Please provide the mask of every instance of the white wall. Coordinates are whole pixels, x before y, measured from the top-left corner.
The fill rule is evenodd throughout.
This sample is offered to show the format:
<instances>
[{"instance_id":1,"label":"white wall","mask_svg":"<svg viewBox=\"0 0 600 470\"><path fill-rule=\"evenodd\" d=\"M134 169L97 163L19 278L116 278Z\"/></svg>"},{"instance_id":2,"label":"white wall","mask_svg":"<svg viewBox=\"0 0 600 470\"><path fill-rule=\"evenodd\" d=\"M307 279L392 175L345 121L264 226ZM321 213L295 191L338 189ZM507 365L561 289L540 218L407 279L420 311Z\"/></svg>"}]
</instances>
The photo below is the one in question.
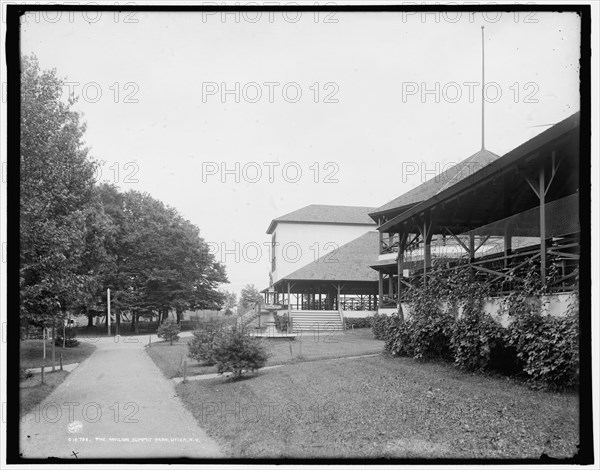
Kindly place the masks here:
<instances>
[{"instance_id":1,"label":"white wall","mask_svg":"<svg viewBox=\"0 0 600 470\"><path fill-rule=\"evenodd\" d=\"M571 298L571 293L559 293L542 297L543 306L542 313L555 316L564 316L567 312ZM503 326L508 326L512 320L507 314L502 311L502 306L504 297L493 297L487 299L484 304L484 311L490 315ZM397 308L381 308L377 313L390 315L396 312ZM403 310L405 318L410 318L410 304L402 303ZM461 313L461 309L459 309L459 317Z\"/></svg>"},{"instance_id":2,"label":"white wall","mask_svg":"<svg viewBox=\"0 0 600 470\"><path fill-rule=\"evenodd\" d=\"M309 224L278 222L275 230L277 247L275 247L276 261L276 268L272 275L274 283L291 273L327 254L371 230L375 230L375 225L346 225L324 224ZM336 255L332 254L332 261Z\"/></svg>"}]
</instances>

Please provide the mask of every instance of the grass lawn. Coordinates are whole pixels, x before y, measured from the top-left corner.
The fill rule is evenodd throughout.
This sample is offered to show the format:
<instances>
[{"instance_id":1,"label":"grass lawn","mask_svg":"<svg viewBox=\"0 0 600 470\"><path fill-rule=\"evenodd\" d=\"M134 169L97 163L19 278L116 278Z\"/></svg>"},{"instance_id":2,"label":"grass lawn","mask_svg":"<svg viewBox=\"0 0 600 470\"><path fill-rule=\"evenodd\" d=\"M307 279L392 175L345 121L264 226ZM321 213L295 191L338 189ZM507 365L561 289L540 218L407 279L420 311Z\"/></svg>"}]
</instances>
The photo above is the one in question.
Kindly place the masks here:
<instances>
[{"instance_id":1,"label":"grass lawn","mask_svg":"<svg viewBox=\"0 0 600 470\"><path fill-rule=\"evenodd\" d=\"M43 340L22 340L20 344L20 368L38 368L43 365L48 366L52 366L52 341L46 341L46 361L43 360ZM57 346L55 350L56 365L58 368L59 362L59 354L62 354L63 360L63 365L74 363L80 363L92 353L97 348L92 344L85 341L80 341L76 347L72 348L62 348Z\"/></svg>"},{"instance_id":2,"label":"grass lawn","mask_svg":"<svg viewBox=\"0 0 600 470\"><path fill-rule=\"evenodd\" d=\"M319 360L325 358L330 358L362 355L382 352L384 342L372 339L371 329L357 329L353 332L349 331L345 334L339 332L318 334L311 332L305 332L294 341L283 339L264 339L263 342L271 354L268 361L267 365L283 364ZM186 337L171 346L166 342L154 343L147 351L166 377L170 378L183 376L183 369L182 365L184 360L188 361L187 371L188 375L199 375L216 372L216 366L203 366L187 357L188 348L187 344L193 337Z\"/></svg>"},{"instance_id":3,"label":"grass lawn","mask_svg":"<svg viewBox=\"0 0 600 470\"><path fill-rule=\"evenodd\" d=\"M63 349L59 347L56 348L56 371L51 373L49 368L44 375L44 384L41 383L41 373L36 373L27 379L20 381L20 411L22 415L30 411L55 389L68 375L68 371L60 371L58 357L61 352L63 355L63 365L74 363L80 363L93 353L96 348L94 345L84 342L80 342L76 347ZM51 342L47 341L47 357L45 363L42 358L42 351L43 345L42 340L21 340L20 357L20 368L34 368L41 367L42 363L47 366L51 366Z\"/></svg>"},{"instance_id":4,"label":"grass lawn","mask_svg":"<svg viewBox=\"0 0 600 470\"><path fill-rule=\"evenodd\" d=\"M235 382L227 379L215 379L182 383L177 386L177 393L205 430L217 440L230 457L263 458L334 458L538 458L544 453L552 457L572 457L577 451L578 435L578 399L576 395L535 391L511 380L462 373L447 363L420 362L407 358L397 358L381 355L374 357L338 359L299 363L260 372L256 376Z\"/></svg>"},{"instance_id":5,"label":"grass lawn","mask_svg":"<svg viewBox=\"0 0 600 470\"><path fill-rule=\"evenodd\" d=\"M44 374L44 384L41 383L41 374L34 374L30 377L20 382L20 413L23 415L33 410L35 406L39 404L61 383L62 383L70 372L58 370L54 372L49 372Z\"/></svg>"}]
</instances>

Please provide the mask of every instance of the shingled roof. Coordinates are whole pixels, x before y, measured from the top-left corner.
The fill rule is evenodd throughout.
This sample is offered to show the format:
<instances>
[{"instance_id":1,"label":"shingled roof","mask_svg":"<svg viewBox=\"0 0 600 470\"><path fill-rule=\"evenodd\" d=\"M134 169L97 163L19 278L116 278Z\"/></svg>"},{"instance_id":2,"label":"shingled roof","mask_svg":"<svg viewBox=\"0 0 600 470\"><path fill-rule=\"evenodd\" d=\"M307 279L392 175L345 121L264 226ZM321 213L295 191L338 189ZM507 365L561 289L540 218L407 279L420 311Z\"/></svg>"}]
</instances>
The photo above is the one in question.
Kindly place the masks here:
<instances>
[{"instance_id":1,"label":"shingled roof","mask_svg":"<svg viewBox=\"0 0 600 470\"><path fill-rule=\"evenodd\" d=\"M377 209L372 207L352 206L322 205L313 204L289 213L272 220L267 230L267 234L272 234L278 222L303 223L332 224L357 225L374 225L373 220L369 217L369 213Z\"/></svg>"},{"instance_id":2,"label":"shingled roof","mask_svg":"<svg viewBox=\"0 0 600 470\"><path fill-rule=\"evenodd\" d=\"M337 251L332 252L286 276L278 282L285 281L307 280L342 281L378 281L378 273L369 267L378 259L379 249L379 231L369 231L363 235L339 247Z\"/></svg>"},{"instance_id":3,"label":"shingled roof","mask_svg":"<svg viewBox=\"0 0 600 470\"><path fill-rule=\"evenodd\" d=\"M496 154L485 149L482 149L464 160L402 195L371 212L370 216L375 220L384 213L393 212L397 215L407 209L418 203L426 200L471 175L489 164L500 157Z\"/></svg>"}]
</instances>

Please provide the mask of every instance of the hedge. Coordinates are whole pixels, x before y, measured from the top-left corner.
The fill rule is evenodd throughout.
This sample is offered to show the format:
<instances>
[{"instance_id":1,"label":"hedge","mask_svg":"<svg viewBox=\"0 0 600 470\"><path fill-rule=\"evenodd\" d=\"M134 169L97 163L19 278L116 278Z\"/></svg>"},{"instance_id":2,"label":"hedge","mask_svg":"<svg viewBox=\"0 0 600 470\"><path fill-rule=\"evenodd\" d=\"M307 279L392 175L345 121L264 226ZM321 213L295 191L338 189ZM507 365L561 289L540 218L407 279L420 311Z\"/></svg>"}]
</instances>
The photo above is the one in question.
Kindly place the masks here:
<instances>
[{"instance_id":1,"label":"hedge","mask_svg":"<svg viewBox=\"0 0 600 470\"><path fill-rule=\"evenodd\" d=\"M573 294L567 314L562 317L550 316L543 311L541 302L531 303L530 298L540 298L545 292L535 277L537 270L530 268L522 283L517 285L505 300L503 308L511 320L509 326L505 328L483 311L483 300L489 293L489 285L466 277L469 273L459 271L441 276L434 271L428 281L427 289L410 288L407 299L411 306L411 316L405 320L396 315L375 315L372 319L374 338L385 340L385 349L393 355L421 358L436 358L450 360L459 368L470 371L492 371L525 377L535 388L561 388L574 386L578 383L579 367L579 345L578 298Z\"/></svg>"}]
</instances>

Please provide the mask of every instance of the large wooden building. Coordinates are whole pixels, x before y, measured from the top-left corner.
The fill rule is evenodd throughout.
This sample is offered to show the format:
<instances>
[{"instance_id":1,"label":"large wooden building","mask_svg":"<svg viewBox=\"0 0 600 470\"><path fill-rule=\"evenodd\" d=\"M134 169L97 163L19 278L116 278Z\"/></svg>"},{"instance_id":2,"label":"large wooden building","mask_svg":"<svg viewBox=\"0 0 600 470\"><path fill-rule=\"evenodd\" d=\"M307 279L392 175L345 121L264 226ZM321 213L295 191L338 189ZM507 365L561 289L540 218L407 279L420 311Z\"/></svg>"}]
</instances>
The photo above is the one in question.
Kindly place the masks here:
<instances>
[{"instance_id":1,"label":"large wooden building","mask_svg":"<svg viewBox=\"0 0 600 470\"><path fill-rule=\"evenodd\" d=\"M579 164L580 114L576 113L501 157L495 158L482 168L444 187L423 201L400 208L396 213L377 211L373 214L378 220L381 237L380 254L388 254L388 258L372 265L379 273L379 293L386 306L397 308L406 286L419 285L426 286L428 273L436 263L446 270L467 265L479 276L486 277L496 283L496 292L500 295L511 286L505 280L517 278L533 265L539 272L542 284L552 293L570 292L574 287L578 273L580 232L579 211ZM559 269L548 270L550 263ZM416 250L420 256L412 256Z\"/></svg>"}]
</instances>

